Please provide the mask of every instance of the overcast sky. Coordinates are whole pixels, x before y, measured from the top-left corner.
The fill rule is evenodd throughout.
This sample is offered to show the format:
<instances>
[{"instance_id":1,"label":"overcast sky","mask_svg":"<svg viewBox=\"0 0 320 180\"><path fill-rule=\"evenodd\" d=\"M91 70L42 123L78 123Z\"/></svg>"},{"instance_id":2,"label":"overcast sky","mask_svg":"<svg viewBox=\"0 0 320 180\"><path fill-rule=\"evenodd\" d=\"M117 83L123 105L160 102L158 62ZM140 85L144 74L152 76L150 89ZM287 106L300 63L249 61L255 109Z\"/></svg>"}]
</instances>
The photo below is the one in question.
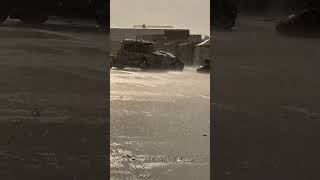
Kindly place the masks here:
<instances>
[{"instance_id":1,"label":"overcast sky","mask_svg":"<svg viewBox=\"0 0 320 180\"><path fill-rule=\"evenodd\" d=\"M133 27L133 25L140 25L144 24L149 25L168 25L173 26L176 28L185 28L190 29L191 33L210 35L210 0L111 0L111 27Z\"/></svg>"}]
</instances>

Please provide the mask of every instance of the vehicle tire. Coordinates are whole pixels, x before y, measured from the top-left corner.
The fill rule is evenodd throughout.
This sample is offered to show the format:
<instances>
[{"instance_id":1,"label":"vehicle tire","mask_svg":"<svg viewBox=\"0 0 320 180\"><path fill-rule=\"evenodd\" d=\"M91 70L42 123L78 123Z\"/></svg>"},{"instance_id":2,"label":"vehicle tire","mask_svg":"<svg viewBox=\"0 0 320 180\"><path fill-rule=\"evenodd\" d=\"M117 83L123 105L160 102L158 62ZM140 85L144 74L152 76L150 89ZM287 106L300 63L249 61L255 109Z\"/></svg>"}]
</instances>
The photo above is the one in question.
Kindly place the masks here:
<instances>
[{"instance_id":1,"label":"vehicle tire","mask_svg":"<svg viewBox=\"0 0 320 180\"><path fill-rule=\"evenodd\" d=\"M118 66L113 66L115 67L119 70L125 69L124 68L124 66L116 65Z\"/></svg>"},{"instance_id":2,"label":"vehicle tire","mask_svg":"<svg viewBox=\"0 0 320 180\"><path fill-rule=\"evenodd\" d=\"M4 14L0 14L0 23L3 23L5 20L6 22L6 20L8 17L8 13L2 13Z\"/></svg>"},{"instance_id":3,"label":"vehicle tire","mask_svg":"<svg viewBox=\"0 0 320 180\"><path fill-rule=\"evenodd\" d=\"M47 15L43 13L29 13L27 14L21 15L19 19L24 23L27 24L36 25L45 23L48 19L48 15Z\"/></svg>"},{"instance_id":4,"label":"vehicle tire","mask_svg":"<svg viewBox=\"0 0 320 180\"><path fill-rule=\"evenodd\" d=\"M146 59L142 59L140 63L139 62L139 66L141 70L145 70L149 68L149 64L147 60Z\"/></svg>"},{"instance_id":5,"label":"vehicle tire","mask_svg":"<svg viewBox=\"0 0 320 180\"><path fill-rule=\"evenodd\" d=\"M175 69L175 70L182 71L184 69L184 65L180 63L175 63L175 67L174 65Z\"/></svg>"}]
</instances>

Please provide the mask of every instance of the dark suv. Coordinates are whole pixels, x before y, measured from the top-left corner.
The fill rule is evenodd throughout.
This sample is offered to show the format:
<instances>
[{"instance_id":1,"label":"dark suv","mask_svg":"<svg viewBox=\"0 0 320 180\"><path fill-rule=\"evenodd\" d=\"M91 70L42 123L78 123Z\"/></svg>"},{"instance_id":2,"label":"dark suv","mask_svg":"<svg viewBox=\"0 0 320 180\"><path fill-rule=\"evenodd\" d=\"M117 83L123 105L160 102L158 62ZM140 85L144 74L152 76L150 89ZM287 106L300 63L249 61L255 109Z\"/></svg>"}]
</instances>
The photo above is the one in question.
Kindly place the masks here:
<instances>
[{"instance_id":1,"label":"dark suv","mask_svg":"<svg viewBox=\"0 0 320 180\"><path fill-rule=\"evenodd\" d=\"M310 8L303 11L299 13L290 15L290 16L285 19L281 20L276 26L276 30L281 33L296 35L310 35L319 34L320 30L320 10L318 9L314 9Z\"/></svg>"},{"instance_id":2,"label":"dark suv","mask_svg":"<svg viewBox=\"0 0 320 180\"><path fill-rule=\"evenodd\" d=\"M121 47L115 56L112 57L111 66L120 69L127 67L135 67L143 69L164 69L183 70L184 66L184 63L180 61L178 57L177 57L171 53L164 51L156 50L154 47L154 42L147 41L141 40L126 39L121 42Z\"/></svg>"}]
</instances>

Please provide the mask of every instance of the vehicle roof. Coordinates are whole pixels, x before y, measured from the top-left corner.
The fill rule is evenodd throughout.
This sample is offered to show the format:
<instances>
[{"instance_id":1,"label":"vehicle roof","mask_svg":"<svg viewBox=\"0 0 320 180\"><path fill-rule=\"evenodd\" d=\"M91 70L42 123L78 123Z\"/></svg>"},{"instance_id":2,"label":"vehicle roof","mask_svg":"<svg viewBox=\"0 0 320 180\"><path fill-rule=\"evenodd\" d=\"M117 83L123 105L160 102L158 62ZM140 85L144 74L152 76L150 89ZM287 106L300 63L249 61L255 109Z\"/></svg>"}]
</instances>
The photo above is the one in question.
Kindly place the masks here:
<instances>
[{"instance_id":1,"label":"vehicle roof","mask_svg":"<svg viewBox=\"0 0 320 180\"><path fill-rule=\"evenodd\" d=\"M153 42L144 40L128 39L125 39L120 42L122 43L127 43L127 44L129 43L136 44L134 43L138 44L136 43L144 44L148 44L152 45L156 43Z\"/></svg>"},{"instance_id":2,"label":"vehicle roof","mask_svg":"<svg viewBox=\"0 0 320 180\"><path fill-rule=\"evenodd\" d=\"M210 39L208 39L196 45L197 47L204 46L210 46Z\"/></svg>"}]
</instances>

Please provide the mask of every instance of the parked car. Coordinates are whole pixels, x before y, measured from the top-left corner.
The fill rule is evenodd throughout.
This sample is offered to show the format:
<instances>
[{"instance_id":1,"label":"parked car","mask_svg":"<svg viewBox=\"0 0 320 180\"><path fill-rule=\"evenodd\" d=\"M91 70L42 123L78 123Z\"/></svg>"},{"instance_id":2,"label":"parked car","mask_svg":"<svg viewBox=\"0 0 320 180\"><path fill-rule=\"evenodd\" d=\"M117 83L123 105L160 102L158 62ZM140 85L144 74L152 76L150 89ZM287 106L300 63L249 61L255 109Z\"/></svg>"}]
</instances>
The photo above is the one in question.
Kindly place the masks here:
<instances>
[{"instance_id":1,"label":"parked car","mask_svg":"<svg viewBox=\"0 0 320 180\"><path fill-rule=\"evenodd\" d=\"M293 14L282 20L277 24L275 28L279 33L288 34L303 35L320 34L320 10L316 9L307 9L299 13Z\"/></svg>"},{"instance_id":2,"label":"parked car","mask_svg":"<svg viewBox=\"0 0 320 180\"><path fill-rule=\"evenodd\" d=\"M202 73L210 73L210 60L205 60L205 63L203 65L196 69L197 72Z\"/></svg>"},{"instance_id":3,"label":"parked car","mask_svg":"<svg viewBox=\"0 0 320 180\"><path fill-rule=\"evenodd\" d=\"M112 61L111 66L120 69L127 67L134 67L143 69L163 69L180 70L184 70L184 63L177 57L173 54L169 52L154 49L155 42L140 40L126 39L121 42L121 47L119 51L112 57Z\"/></svg>"}]
</instances>

